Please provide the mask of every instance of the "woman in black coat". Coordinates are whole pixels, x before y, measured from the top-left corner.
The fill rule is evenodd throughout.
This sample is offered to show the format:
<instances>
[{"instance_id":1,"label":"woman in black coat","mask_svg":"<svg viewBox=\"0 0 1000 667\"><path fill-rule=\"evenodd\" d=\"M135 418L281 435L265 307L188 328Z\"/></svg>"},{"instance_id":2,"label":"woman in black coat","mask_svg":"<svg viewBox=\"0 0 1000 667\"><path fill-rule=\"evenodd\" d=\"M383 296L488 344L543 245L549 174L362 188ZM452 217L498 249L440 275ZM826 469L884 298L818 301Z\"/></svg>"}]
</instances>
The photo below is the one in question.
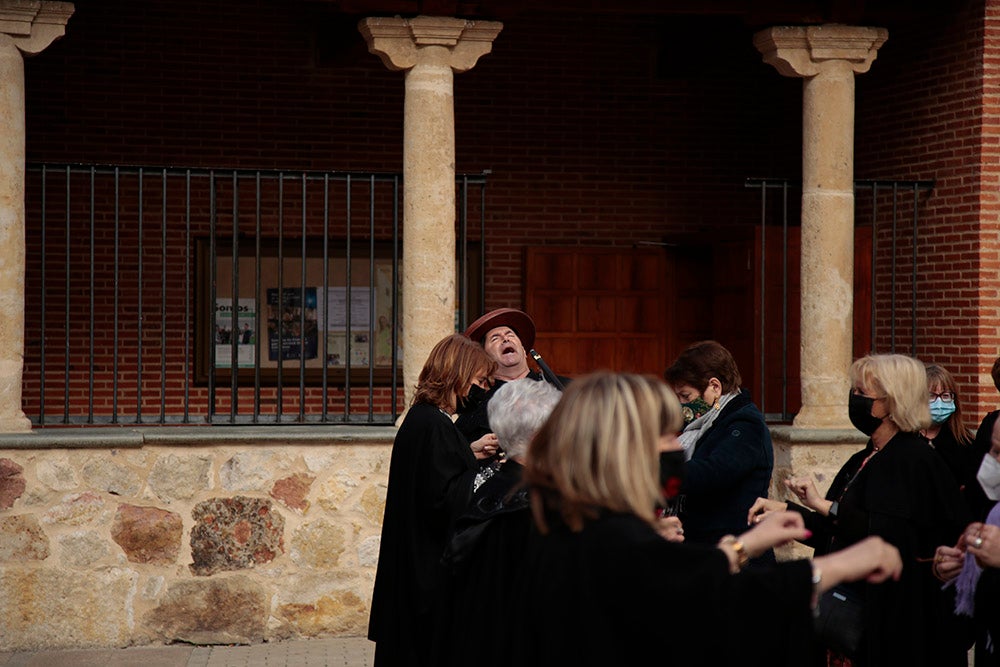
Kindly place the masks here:
<instances>
[{"instance_id":1,"label":"woman in black coat","mask_svg":"<svg viewBox=\"0 0 1000 667\"><path fill-rule=\"evenodd\" d=\"M801 542L815 548L817 554L834 553L874 534L899 548L905 566L900 582L882 586L859 586L856 592L865 600L865 635L859 654L851 657L854 667L967 667L967 658L948 618L948 598L931 569L937 545L956 541L966 523L967 514L957 480L939 455L918 432L931 424L924 365L914 358L896 354L875 354L856 360L849 371L852 385L848 409L852 424L871 438L864 449L850 457L833 480L825 498L818 493L811 476L793 477L784 483L802 505L759 498L747 518L754 521L769 511L794 510L801 514L812 536ZM826 655L817 657L818 664L826 664Z\"/></svg>"},{"instance_id":2,"label":"woman in black coat","mask_svg":"<svg viewBox=\"0 0 1000 667\"><path fill-rule=\"evenodd\" d=\"M379 555L367 637L376 643L374 665L418 667L431 664L434 612L443 579L441 556L456 517L467 505L479 465L467 439L455 427L452 417L474 385L485 389L496 365L478 344L457 333L440 341L432 350L420 374L413 402L397 432L391 455Z\"/></svg>"}]
</instances>

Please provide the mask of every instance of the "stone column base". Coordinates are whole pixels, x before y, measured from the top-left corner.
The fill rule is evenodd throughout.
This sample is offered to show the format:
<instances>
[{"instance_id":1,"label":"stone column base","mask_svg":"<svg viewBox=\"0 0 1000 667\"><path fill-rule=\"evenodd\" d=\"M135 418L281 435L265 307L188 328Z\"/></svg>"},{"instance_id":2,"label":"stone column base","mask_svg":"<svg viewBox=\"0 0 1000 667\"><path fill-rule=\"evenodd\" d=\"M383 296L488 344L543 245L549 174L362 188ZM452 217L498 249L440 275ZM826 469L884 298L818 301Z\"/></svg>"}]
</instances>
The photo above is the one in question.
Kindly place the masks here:
<instances>
[{"instance_id":1,"label":"stone column base","mask_svg":"<svg viewBox=\"0 0 1000 667\"><path fill-rule=\"evenodd\" d=\"M794 476L811 475L820 494L825 494L837 473L851 455L865 447L868 437L855 429L807 429L794 426L772 426L770 430L774 449L774 467L769 496L774 499L783 501L792 500L784 486L784 480ZM812 549L798 543L777 550L779 561L812 556Z\"/></svg>"}]
</instances>

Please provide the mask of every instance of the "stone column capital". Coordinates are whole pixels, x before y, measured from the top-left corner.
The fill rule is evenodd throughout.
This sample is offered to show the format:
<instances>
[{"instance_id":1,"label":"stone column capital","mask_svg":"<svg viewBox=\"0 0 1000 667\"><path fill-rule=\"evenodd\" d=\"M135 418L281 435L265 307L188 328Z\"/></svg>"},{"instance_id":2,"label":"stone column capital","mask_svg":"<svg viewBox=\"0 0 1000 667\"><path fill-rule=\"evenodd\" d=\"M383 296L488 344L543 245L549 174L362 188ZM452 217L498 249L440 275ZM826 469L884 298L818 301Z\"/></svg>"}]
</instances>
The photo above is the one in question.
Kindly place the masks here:
<instances>
[{"instance_id":1,"label":"stone column capital","mask_svg":"<svg viewBox=\"0 0 1000 667\"><path fill-rule=\"evenodd\" d=\"M47 48L51 43L65 34L65 26L75 10L73 3L44 0L0 0L0 34L4 34L21 53L28 55L35 55Z\"/></svg>"},{"instance_id":2,"label":"stone column capital","mask_svg":"<svg viewBox=\"0 0 1000 667\"><path fill-rule=\"evenodd\" d=\"M790 77L810 77L819 74L827 64L834 63L840 68L845 64L855 73L863 73L868 71L879 49L888 37L888 31L882 28L851 26L836 24L827 24L812 26L778 26L765 29L755 34L753 40L755 47L762 53L764 61L775 67L782 75Z\"/></svg>"},{"instance_id":3,"label":"stone column capital","mask_svg":"<svg viewBox=\"0 0 1000 667\"><path fill-rule=\"evenodd\" d=\"M429 47L438 47L431 51L445 49L450 55L446 63L455 72L464 72L474 67L479 58L491 51L493 42L503 27L499 22L475 21L446 17L418 16L411 19L378 17L361 19L358 26L367 43L370 52L379 56L385 66L392 71L407 70L415 66L421 59L422 52Z\"/></svg>"}]
</instances>

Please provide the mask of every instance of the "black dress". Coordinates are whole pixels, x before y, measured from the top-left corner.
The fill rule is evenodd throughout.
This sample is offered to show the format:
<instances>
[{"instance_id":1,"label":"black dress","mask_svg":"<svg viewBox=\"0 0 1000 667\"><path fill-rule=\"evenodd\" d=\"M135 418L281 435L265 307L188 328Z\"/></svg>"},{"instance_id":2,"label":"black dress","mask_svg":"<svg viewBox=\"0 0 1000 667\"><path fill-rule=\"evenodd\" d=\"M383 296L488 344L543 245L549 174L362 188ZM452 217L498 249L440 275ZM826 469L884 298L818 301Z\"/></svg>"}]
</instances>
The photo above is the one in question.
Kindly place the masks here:
<instances>
[{"instance_id":1,"label":"black dress","mask_svg":"<svg viewBox=\"0 0 1000 667\"><path fill-rule=\"evenodd\" d=\"M970 518L981 521L986 515L993 504L986 496L976 478L982 457L989 449L991 423L985 434L985 440L978 434L970 444L960 444L945 423L935 439L927 441L938 453L949 467L958 482L963 498L969 511Z\"/></svg>"},{"instance_id":2,"label":"black dress","mask_svg":"<svg viewBox=\"0 0 1000 667\"><path fill-rule=\"evenodd\" d=\"M456 516L468 503L471 487L478 465L468 443L445 413L430 404L415 404L407 413L396 435L392 449L378 563L374 585L368 633L368 638L375 642L375 665L430 666L435 607L442 580L441 556Z\"/></svg>"},{"instance_id":3,"label":"black dress","mask_svg":"<svg viewBox=\"0 0 1000 667\"><path fill-rule=\"evenodd\" d=\"M453 537L446 548L443 560L447 575L441 607L437 613L435 665L461 667L474 663L478 667L508 667L504 653L493 646L495 638L508 635L507 620L522 613L523 603L515 596L514 581L521 568L528 538L533 529L527 490L521 484L523 467L517 461L509 460L473 494L469 509L456 521Z\"/></svg>"},{"instance_id":4,"label":"black dress","mask_svg":"<svg viewBox=\"0 0 1000 667\"><path fill-rule=\"evenodd\" d=\"M488 402L495 394L498 389L506 383L506 381L497 379L479 404L474 409L460 414L455 423L459 430L463 433L470 443L474 442L483 436L492 432L488 419ZM538 381L545 380L542 375L534 371L529 371L527 378ZM557 376L565 387L571 380L562 376Z\"/></svg>"},{"instance_id":5,"label":"black dress","mask_svg":"<svg viewBox=\"0 0 1000 667\"><path fill-rule=\"evenodd\" d=\"M522 604L507 633L513 655L504 664L522 667L559 665L588 666L661 664L673 667L752 665L801 667L811 639L811 566L805 558L731 576L727 556L715 547L668 542L643 520L628 514L605 513L576 533L558 522L546 536L534 533L520 567L521 579L517 590Z\"/></svg>"},{"instance_id":6,"label":"black dress","mask_svg":"<svg viewBox=\"0 0 1000 667\"><path fill-rule=\"evenodd\" d=\"M825 516L790 502L788 508L800 512L813 535L806 543L820 554L836 551L876 534L899 549L904 565L900 581L858 586L866 601L866 639L855 665L866 667L966 667L967 661L960 638L951 635L955 631L948 596L930 570L937 545L954 545L967 522L967 514L956 479L937 452L918 433L898 433L876 453L872 442L851 457L834 478L826 497L839 503L836 517Z\"/></svg>"}]
</instances>

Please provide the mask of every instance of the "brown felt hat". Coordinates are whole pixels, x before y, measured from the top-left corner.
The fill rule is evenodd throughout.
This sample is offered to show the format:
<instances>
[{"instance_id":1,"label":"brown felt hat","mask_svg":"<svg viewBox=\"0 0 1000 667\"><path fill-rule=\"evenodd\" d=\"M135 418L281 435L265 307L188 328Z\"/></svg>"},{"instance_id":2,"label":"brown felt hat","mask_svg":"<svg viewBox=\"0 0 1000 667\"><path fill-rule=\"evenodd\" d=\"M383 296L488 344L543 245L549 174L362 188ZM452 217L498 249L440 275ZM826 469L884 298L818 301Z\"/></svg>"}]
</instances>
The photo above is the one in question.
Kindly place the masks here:
<instances>
[{"instance_id":1,"label":"brown felt hat","mask_svg":"<svg viewBox=\"0 0 1000 667\"><path fill-rule=\"evenodd\" d=\"M525 350L530 350L533 346L535 339L535 326L532 320L525 312L512 308L501 308L489 312L480 317L465 330L464 335L473 340L482 343L487 333L494 328L505 326L509 327L516 332Z\"/></svg>"}]
</instances>

